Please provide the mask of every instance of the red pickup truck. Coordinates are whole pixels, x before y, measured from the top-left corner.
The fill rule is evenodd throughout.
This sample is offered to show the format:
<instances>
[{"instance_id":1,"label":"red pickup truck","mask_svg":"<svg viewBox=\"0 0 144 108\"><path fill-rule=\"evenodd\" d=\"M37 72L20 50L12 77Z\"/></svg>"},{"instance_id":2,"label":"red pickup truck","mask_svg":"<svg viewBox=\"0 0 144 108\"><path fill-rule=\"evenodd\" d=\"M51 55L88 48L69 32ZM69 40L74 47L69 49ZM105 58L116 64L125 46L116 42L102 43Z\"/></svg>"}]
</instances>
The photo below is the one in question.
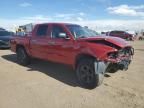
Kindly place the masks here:
<instances>
[{"instance_id":1,"label":"red pickup truck","mask_svg":"<svg viewBox=\"0 0 144 108\"><path fill-rule=\"evenodd\" d=\"M35 25L31 33L23 36L15 36L11 39L10 44L11 42L11 50L17 54L17 62L22 65L27 66L30 62L31 58L37 58L65 64L69 65L70 66L75 70L76 70L76 74L79 82L81 86L90 89L92 89L101 84L103 80L105 71L106 72L115 72L118 70L127 70L132 58L134 51L131 45L130 45L124 40L116 37L98 36L89 30L85 28L75 24L61 23L45 23L43 24L39 24Z\"/></svg>"},{"instance_id":2,"label":"red pickup truck","mask_svg":"<svg viewBox=\"0 0 144 108\"><path fill-rule=\"evenodd\" d=\"M111 31L106 33L107 36L119 37L120 38L131 41L134 41L134 35L131 34L125 31L121 31L115 30L116 31Z\"/></svg>"}]
</instances>

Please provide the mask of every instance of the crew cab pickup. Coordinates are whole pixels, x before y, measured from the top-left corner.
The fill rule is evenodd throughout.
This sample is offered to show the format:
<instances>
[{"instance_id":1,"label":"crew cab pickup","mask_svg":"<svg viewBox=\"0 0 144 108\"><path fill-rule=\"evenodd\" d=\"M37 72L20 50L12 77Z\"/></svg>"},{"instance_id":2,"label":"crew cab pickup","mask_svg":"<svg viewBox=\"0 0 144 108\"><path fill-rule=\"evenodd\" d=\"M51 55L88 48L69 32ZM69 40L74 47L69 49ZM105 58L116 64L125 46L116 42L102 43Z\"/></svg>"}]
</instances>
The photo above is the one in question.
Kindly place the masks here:
<instances>
[{"instance_id":1,"label":"crew cab pickup","mask_svg":"<svg viewBox=\"0 0 144 108\"><path fill-rule=\"evenodd\" d=\"M32 58L36 58L64 64L71 66L76 72L77 78L81 86L90 89L92 89L98 86L102 83L104 76L105 72L115 72L119 70L127 70L130 63L131 63L132 57L134 53L134 50L131 45L130 45L124 40L116 37L98 36L89 30L76 24L60 23L45 23L43 24L36 24L33 28L32 32L23 36L19 36L17 35L12 38L10 42L11 44L11 50L17 54L17 62L22 65L26 66L26 65L30 64L31 57Z\"/></svg>"}]
</instances>

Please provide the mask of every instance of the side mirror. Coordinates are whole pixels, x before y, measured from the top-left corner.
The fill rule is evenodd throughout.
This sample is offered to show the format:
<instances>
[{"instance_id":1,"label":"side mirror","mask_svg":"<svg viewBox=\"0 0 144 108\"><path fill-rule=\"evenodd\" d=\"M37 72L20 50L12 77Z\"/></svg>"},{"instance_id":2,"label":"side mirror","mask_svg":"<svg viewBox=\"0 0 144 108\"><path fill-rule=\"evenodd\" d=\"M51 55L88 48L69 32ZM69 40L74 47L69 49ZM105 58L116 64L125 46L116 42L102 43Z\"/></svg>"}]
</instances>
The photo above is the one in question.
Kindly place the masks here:
<instances>
[{"instance_id":1,"label":"side mirror","mask_svg":"<svg viewBox=\"0 0 144 108\"><path fill-rule=\"evenodd\" d=\"M70 38L65 34L67 33L59 33L59 37L62 38L69 40Z\"/></svg>"}]
</instances>

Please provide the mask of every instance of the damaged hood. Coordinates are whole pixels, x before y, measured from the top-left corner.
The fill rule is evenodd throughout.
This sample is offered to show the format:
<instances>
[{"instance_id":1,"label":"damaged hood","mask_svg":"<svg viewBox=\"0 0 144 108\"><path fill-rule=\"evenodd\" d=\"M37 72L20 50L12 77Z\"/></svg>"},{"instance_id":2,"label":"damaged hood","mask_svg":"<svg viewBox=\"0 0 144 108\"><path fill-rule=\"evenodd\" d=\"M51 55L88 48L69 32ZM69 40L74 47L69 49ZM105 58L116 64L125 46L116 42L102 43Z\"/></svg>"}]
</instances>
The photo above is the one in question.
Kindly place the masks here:
<instances>
[{"instance_id":1,"label":"damaged hood","mask_svg":"<svg viewBox=\"0 0 144 108\"><path fill-rule=\"evenodd\" d=\"M84 41L96 43L104 44L108 43L106 44L113 44L121 48L128 47L126 46L131 46L128 42L123 39L116 37L102 36L98 36L94 37L82 38L77 39L80 41Z\"/></svg>"}]
</instances>

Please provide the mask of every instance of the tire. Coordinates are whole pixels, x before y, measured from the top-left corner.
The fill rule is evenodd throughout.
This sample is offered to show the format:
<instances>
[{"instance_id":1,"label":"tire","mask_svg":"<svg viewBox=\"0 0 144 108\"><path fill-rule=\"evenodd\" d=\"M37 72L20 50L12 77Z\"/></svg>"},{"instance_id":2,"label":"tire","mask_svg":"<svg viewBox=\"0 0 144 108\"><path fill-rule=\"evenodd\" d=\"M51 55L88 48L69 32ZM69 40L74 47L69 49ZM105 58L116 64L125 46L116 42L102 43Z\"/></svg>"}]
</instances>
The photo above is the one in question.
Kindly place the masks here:
<instances>
[{"instance_id":1,"label":"tire","mask_svg":"<svg viewBox=\"0 0 144 108\"><path fill-rule=\"evenodd\" d=\"M139 37L139 40L142 40L142 37Z\"/></svg>"},{"instance_id":2,"label":"tire","mask_svg":"<svg viewBox=\"0 0 144 108\"><path fill-rule=\"evenodd\" d=\"M30 64L30 58L26 52L24 48L21 47L17 49L17 62L21 65L26 66Z\"/></svg>"},{"instance_id":3,"label":"tire","mask_svg":"<svg viewBox=\"0 0 144 108\"><path fill-rule=\"evenodd\" d=\"M94 59L90 58L85 58L81 60L80 61L78 64L76 69L76 73L78 81L82 87L89 89L93 89L102 84L104 78L104 74L102 73L100 73L96 74L95 72L94 61L95 63Z\"/></svg>"}]
</instances>

